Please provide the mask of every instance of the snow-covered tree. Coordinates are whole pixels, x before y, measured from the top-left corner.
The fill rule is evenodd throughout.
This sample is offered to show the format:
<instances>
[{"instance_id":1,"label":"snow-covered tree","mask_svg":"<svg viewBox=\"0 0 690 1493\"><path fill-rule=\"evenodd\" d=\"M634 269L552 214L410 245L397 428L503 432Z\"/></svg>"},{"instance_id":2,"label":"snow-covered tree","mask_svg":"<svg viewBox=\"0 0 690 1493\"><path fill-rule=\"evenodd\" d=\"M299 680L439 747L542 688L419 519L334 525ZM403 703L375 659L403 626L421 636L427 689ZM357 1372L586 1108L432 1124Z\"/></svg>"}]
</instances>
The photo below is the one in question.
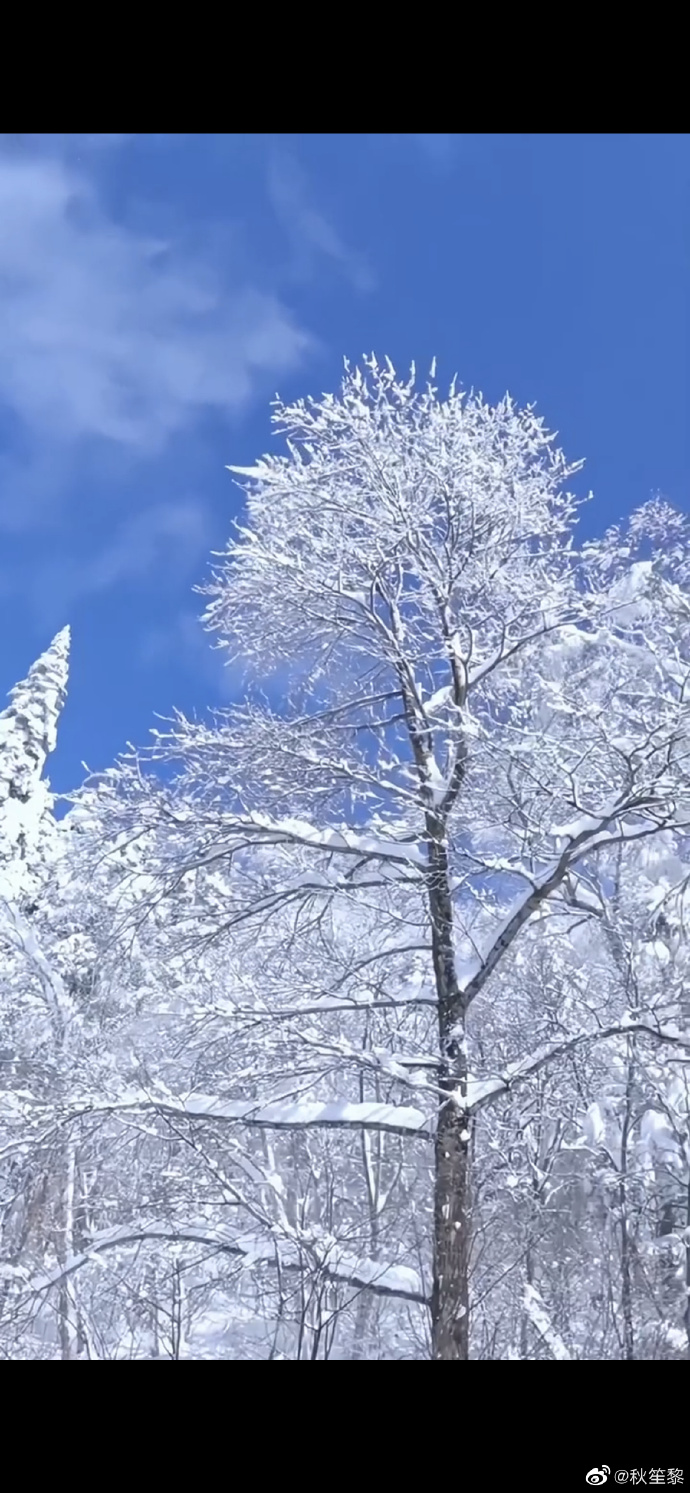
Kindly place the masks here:
<instances>
[{"instance_id":1,"label":"snow-covered tree","mask_svg":"<svg viewBox=\"0 0 690 1493\"><path fill-rule=\"evenodd\" d=\"M57 725L66 695L70 636L66 627L53 640L50 646L32 666L26 679L11 689L9 706L0 713L0 897L16 900L42 875L49 849L47 842L55 837L49 783L42 777L46 759L55 748Z\"/></svg>"},{"instance_id":2,"label":"snow-covered tree","mask_svg":"<svg viewBox=\"0 0 690 1493\"><path fill-rule=\"evenodd\" d=\"M424 1164L414 1163L407 1258L389 1269L430 1269L431 1356L465 1360L471 1354L471 1280L482 1213L482 1114L570 1055L592 1053L607 1038L689 1045L678 1016L622 984L599 1008L578 965L576 929L615 926L618 914L606 868L619 851L685 832L689 817L687 527L660 504L649 505L628 528L576 550L570 467L533 411L452 390L446 399L370 359L363 370L347 370L340 395L274 408L287 451L243 470L247 515L214 574L206 620L232 658L247 666L248 699L205 724L177 718L150 755L180 765L174 783L126 763L98 785L99 811L114 832L151 835L152 902L177 899L186 878L200 877L201 902L179 913L191 945L249 935L263 969L242 1010L227 1011L257 1034L252 1065L227 1073L206 1113L299 1131L320 1123L372 1137L390 1131L433 1149L431 1192L424 1193ZM535 1179L525 1227L535 1235L562 1134L554 1096L524 1142ZM567 950L552 988L530 990L530 1024L517 1021L511 997L555 939ZM520 1311L555 1356L568 1356L528 1267ZM329 1235L333 1271L353 1281L367 1272ZM361 1076L387 1086L384 1100L362 1097ZM277 705L268 706L255 687L272 676ZM321 1271L327 1229L308 1244ZM368 918L367 941L353 951L352 937ZM214 875L222 877L223 896L207 899ZM303 1247L288 1216L293 1252Z\"/></svg>"}]
</instances>

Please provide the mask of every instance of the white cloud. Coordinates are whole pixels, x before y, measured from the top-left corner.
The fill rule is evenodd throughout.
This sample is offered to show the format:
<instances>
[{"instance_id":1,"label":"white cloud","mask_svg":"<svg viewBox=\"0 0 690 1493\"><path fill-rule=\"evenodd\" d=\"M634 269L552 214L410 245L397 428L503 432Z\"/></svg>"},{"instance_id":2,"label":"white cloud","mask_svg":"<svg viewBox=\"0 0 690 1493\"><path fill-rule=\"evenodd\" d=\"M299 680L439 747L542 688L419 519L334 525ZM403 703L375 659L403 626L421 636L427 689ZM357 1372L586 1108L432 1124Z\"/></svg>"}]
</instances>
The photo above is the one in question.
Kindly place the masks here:
<instances>
[{"instance_id":1,"label":"white cloud","mask_svg":"<svg viewBox=\"0 0 690 1493\"><path fill-rule=\"evenodd\" d=\"M249 399L259 378L293 368L309 349L310 339L276 297L245 283L227 286L208 264L167 244L156 243L117 224L105 214L88 179L56 154L8 151L0 155L0 296L0 399L34 436L57 445L100 436L147 452L157 450L203 408L238 409Z\"/></svg>"},{"instance_id":2,"label":"white cloud","mask_svg":"<svg viewBox=\"0 0 690 1493\"><path fill-rule=\"evenodd\" d=\"M243 696L245 671L239 666L227 666L227 654L213 646L214 638L206 632L198 616L189 610L180 611L172 623L164 627L150 629L143 638L140 651L140 663L154 669L161 663L169 664L172 660L190 676L212 688L217 698L226 701Z\"/></svg>"},{"instance_id":3,"label":"white cloud","mask_svg":"<svg viewBox=\"0 0 690 1493\"><path fill-rule=\"evenodd\" d=\"M73 554L57 553L47 559L32 563L29 576L19 572L15 577L16 585L23 590L27 584L33 598L35 610L47 626L66 614L78 599L103 593L119 585L145 582L159 590L178 585L181 579L198 568L210 544L211 527L208 516L202 505L190 499L182 502L154 505L126 519L106 542L94 552L78 557Z\"/></svg>"},{"instance_id":4,"label":"white cloud","mask_svg":"<svg viewBox=\"0 0 690 1493\"><path fill-rule=\"evenodd\" d=\"M53 133L47 134L34 134L23 137L17 137L16 143L38 150L45 154L80 158L86 152L101 153L108 150L117 150L138 138L132 133Z\"/></svg>"},{"instance_id":5,"label":"white cloud","mask_svg":"<svg viewBox=\"0 0 690 1493\"><path fill-rule=\"evenodd\" d=\"M108 207L107 187L123 172L112 172L111 154L128 150L135 137L123 135L56 135L0 138L0 523L6 535L0 593L8 597L24 593L42 626L59 625L77 600L145 582L159 591L197 579L215 534L208 510L195 499L180 498L174 472L169 501L142 507L142 485L153 472L156 493L166 488L171 468L155 467L174 438L208 409L238 414L255 394L262 397L319 346L295 319L280 290L292 277L331 265L358 290L373 283L363 258L350 249L312 201L299 164L285 151L272 152L267 188L274 214L287 239L286 264L274 271L272 285L247 260L252 234L220 216L201 248L193 227L176 232L175 202L144 204L153 235L141 230L141 203L129 202L140 226L133 229ZM174 639L177 652L197 668L202 645L209 679L222 676L221 695L232 696L241 683L188 618ZM103 500L83 524L91 481ZM161 219L173 227L164 240L153 237ZM256 169L264 185L264 148ZM160 137L167 150L175 136Z\"/></svg>"},{"instance_id":6,"label":"white cloud","mask_svg":"<svg viewBox=\"0 0 690 1493\"><path fill-rule=\"evenodd\" d=\"M408 161L442 178L450 174L458 163L473 155L473 136L443 132L409 132L405 133L390 133L366 137L369 147L384 157L393 150L398 157L403 153Z\"/></svg>"},{"instance_id":7,"label":"white cloud","mask_svg":"<svg viewBox=\"0 0 690 1493\"><path fill-rule=\"evenodd\" d=\"M206 512L197 502L190 501L155 505L130 518L120 527L111 542L79 569L79 591L92 593L108 589L121 581L143 577L162 567L168 570L171 566L188 568L193 559L207 548L209 530Z\"/></svg>"},{"instance_id":8,"label":"white cloud","mask_svg":"<svg viewBox=\"0 0 690 1493\"><path fill-rule=\"evenodd\" d=\"M226 649L218 646L217 635L204 627L199 615L185 609L164 627L148 629L142 640L139 657L142 665L155 669L158 664L173 662L197 682L203 681L212 688L217 700L226 704L250 698L268 702L279 708L283 707L290 688L295 682L295 668L280 668L268 675L258 676L247 657L231 657Z\"/></svg>"},{"instance_id":9,"label":"white cloud","mask_svg":"<svg viewBox=\"0 0 690 1493\"><path fill-rule=\"evenodd\" d=\"M428 162L436 169L446 170L453 164L460 136L447 133L413 133L409 137Z\"/></svg>"},{"instance_id":10,"label":"white cloud","mask_svg":"<svg viewBox=\"0 0 690 1493\"><path fill-rule=\"evenodd\" d=\"M358 291L370 291L374 286L374 277L363 256L348 247L322 212L314 206L310 199L307 179L301 167L292 155L283 150L273 150L269 158L267 182L270 201L277 218L292 245L295 274L309 278L319 255L329 259Z\"/></svg>"}]
</instances>

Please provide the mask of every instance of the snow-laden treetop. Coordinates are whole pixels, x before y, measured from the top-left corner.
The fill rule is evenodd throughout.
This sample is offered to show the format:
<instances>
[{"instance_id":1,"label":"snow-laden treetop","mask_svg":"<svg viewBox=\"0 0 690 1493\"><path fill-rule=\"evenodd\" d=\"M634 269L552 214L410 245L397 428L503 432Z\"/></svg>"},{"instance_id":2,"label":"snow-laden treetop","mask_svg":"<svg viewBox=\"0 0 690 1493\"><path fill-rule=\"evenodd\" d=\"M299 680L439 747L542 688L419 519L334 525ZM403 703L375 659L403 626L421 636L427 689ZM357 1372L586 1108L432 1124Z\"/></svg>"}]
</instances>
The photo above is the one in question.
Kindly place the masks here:
<instances>
[{"instance_id":1,"label":"snow-laden treetop","mask_svg":"<svg viewBox=\"0 0 690 1493\"><path fill-rule=\"evenodd\" d=\"M0 860L6 881L9 864L31 863L52 818L52 800L42 776L47 756L55 749L58 720L66 697L70 634L67 626L57 634L48 648L31 667L27 676L10 691L10 703L0 715Z\"/></svg>"}]
</instances>

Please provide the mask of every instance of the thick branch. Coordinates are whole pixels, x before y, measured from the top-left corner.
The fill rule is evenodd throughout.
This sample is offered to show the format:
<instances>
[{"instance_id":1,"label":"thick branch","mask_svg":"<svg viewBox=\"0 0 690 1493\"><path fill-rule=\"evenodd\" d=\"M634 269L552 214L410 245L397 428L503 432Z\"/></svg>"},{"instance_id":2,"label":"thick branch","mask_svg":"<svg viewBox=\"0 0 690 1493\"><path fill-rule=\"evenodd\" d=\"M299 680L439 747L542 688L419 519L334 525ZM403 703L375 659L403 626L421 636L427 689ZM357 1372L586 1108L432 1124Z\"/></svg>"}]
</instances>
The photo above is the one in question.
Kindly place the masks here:
<instances>
[{"instance_id":1,"label":"thick branch","mask_svg":"<svg viewBox=\"0 0 690 1493\"><path fill-rule=\"evenodd\" d=\"M529 1079L555 1059L582 1046L590 1046L617 1036L643 1035L660 1042L669 1043L690 1050L690 1034L680 1033L671 1027L656 1026L640 1021L625 1020L609 1025L596 1032L581 1032L569 1038L545 1045L536 1052L508 1067L503 1074L484 1080L471 1080L468 1085L468 1100L464 1108L475 1111L492 1103Z\"/></svg>"},{"instance_id":2,"label":"thick branch","mask_svg":"<svg viewBox=\"0 0 690 1493\"><path fill-rule=\"evenodd\" d=\"M366 1129L429 1139L428 1116L416 1108L388 1104L335 1101L328 1103L300 1101L295 1102L227 1101L214 1096L194 1095L185 1100L172 1098L158 1099L143 1093L124 1100L75 1106L70 1117L76 1119L84 1115L144 1111L196 1120L203 1119L219 1123L243 1124L274 1129L309 1129L313 1128Z\"/></svg>"},{"instance_id":3,"label":"thick branch","mask_svg":"<svg viewBox=\"0 0 690 1493\"><path fill-rule=\"evenodd\" d=\"M386 1265L367 1259L362 1259L333 1247L321 1256L312 1241L307 1242L301 1252L299 1243L229 1237L222 1231L187 1225L150 1224L141 1226L124 1225L94 1237L85 1249L48 1274L36 1276L28 1282L28 1290L34 1294L50 1289L72 1275L94 1257L109 1249L145 1242L192 1243L226 1254L264 1263L283 1270L303 1270L310 1265L331 1281L371 1292L378 1296L395 1298L426 1305L427 1300L416 1272L407 1266Z\"/></svg>"}]
</instances>

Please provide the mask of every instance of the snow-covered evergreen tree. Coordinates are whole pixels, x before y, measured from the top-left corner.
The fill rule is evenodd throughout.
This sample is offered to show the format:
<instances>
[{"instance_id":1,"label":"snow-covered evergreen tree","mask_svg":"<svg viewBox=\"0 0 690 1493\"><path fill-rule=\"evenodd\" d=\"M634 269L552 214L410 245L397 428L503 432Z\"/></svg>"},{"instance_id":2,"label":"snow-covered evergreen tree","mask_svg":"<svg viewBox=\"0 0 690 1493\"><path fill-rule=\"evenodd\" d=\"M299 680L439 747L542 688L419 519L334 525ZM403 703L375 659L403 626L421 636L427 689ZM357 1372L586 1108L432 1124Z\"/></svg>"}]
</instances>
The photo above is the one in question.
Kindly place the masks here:
<instances>
[{"instance_id":1,"label":"snow-covered evergreen tree","mask_svg":"<svg viewBox=\"0 0 690 1493\"><path fill-rule=\"evenodd\" d=\"M43 776L46 760L55 747L58 722L66 696L68 673L70 633L67 627L56 635L49 647L32 665L26 678L10 691L10 703L0 714L0 896L16 899L44 874L45 863L55 838L53 804L48 781Z\"/></svg>"}]
</instances>

